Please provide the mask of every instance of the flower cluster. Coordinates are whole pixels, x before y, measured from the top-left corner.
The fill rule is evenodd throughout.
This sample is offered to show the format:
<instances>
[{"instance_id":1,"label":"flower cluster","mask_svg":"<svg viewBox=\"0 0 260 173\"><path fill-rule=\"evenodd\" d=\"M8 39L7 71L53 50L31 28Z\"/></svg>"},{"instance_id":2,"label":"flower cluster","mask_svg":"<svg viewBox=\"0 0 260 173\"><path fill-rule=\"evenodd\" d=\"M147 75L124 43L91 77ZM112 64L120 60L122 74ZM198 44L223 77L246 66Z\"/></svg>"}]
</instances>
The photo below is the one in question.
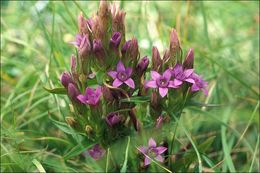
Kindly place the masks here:
<instances>
[{"instance_id":1,"label":"flower cluster","mask_svg":"<svg viewBox=\"0 0 260 173\"><path fill-rule=\"evenodd\" d=\"M170 118L165 119L164 113L167 117L171 117L171 112L177 113L182 111L183 107L177 105L184 105L183 102L187 100L183 98L184 94L189 100L200 90L207 94L206 88L207 84L195 71L193 66L194 62L194 50L190 48L184 61L182 61L182 52L176 30L172 30L170 36L170 46L165 52L162 59L157 48L153 46L151 59L147 56L140 57L138 42L136 38L125 40L125 26L124 24L125 12L114 5L110 5L105 1L101 1L98 13L87 20L81 12L78 18L78 25L79 29L74 41L69 42L77 48L77 54L71 56L71 61L70 72L64 72L61 76L60 80L71 102L71 113L74 117L67 117L66 119L69 125L78 131L85 133L85 137L93 144L93 147L88 149L88 154L96 160L100 159L105 153L105 149L115 141L130 134L133 128L139 132L143 127L160 129L164 123L170 121ZM148 166L153 158L160 162L164 162L162 155L168 148L161 146L157 147L155 142L151 137L148 147L139 147L138 150L145 155L144 166ZM140 121L142 115L137 115L138 109L143 109L143 113L149 107L151 115L149 118L152 123L146 124ZM141 106L136 105L144 100L149 104ZM147 80L148 75L145 73L150 73L151 79ZM152 63L149 67L150 60ZM147 90L151 88L154 90Z\"/></svg>"}]
</instances>

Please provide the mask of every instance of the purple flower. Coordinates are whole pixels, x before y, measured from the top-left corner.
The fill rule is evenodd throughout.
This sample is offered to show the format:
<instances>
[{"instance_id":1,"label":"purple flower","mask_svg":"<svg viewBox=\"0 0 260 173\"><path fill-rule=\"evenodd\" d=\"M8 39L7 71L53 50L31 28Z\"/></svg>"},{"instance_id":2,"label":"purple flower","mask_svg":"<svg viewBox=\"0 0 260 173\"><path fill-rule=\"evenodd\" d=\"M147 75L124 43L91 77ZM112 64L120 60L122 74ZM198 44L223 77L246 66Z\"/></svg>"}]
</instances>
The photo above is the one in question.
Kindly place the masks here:
<instances>
[{"instance_id":1,"label":"purple flower","mask_svg":"<svg viewBox=\"0 0 260 173\"><path fill-rule=\"evenodd\" d=\"M80 95L77 96L78 100L82 103L84 104L95 105L93 106L97 105L100 99L102 91L101 93L101 88L100 86L96 88L96 90L93 89L88 87L86 88L85 95L80 94Z\"/></svg>"},{"instance_id":2,"label":"purple flower","mask_svg":"<svg viewBox=\"0 0 260 173\"><path fill-rule=\"evenodd\" d=\"M149 165L151 162L152 161L148 158L154 159L160 162L163 162L164 160L164 158L160 155L163 153L167 150L167 148L162 146L156 147L156 143L153 138L150 138L148 143L148 147L143 146L139 147L138 148L139 151L145 156L144 163L145 166Z\"/></svg>"},{"instance_id":3,"label":"purple flower","mask_svg":"<svg viewBox=\"0 0 260 173\"><path fill-rule=\"evenodd\" d=\"M182 66L183 65L177 64L176 65L172 71L172 75L174 79L174 83L177 85L181 85L184 81L191 83L194 83L195 82L193 78L191 78L192 73L193 75L194 70L192 69L186 69L184 70Z\"/></svg>"},{"instance_id":4,"label":"purple flower","mask_svg":"<svg viewBox=\"0 0 260 173\"><path fill-rule=\"evenodd\" d=\"M96 144L90 149L88 149L88 153L94 160L98 160L102 158L104 155L106 151L98 144Z\"/></svg>"},{"instance_id":5,"label":"purple flower","mask_svg":"<svg viewBox=\"0 0 260 173\"><path fill-rule=\"evenodd\" d=\"M162 97L164 97L166 96L168 92L168 88L178 88L178 85L175 84L174 81L170 81L171 76L171 72L168 68L163 74L164 75L160 75L158 72L154 71L151 71L151 75L152 79L153 80L147 81L146 80L145 87L154 88L159 88L159 92Z\"/></svg>"},{"instance_id":6,"label":"purple flower","mask_svg":"<svg viewBox=\"0 0 260 173\"><path fill-rule=\"evenodd\" d=\"M207 94L208 96L208 89L207 91L206 86L209 84L203 80L202 77L194 73L191 75L191 78L195 81L192 86L191 89L191 91L196 92L194 91L202 90L206 96Z\"/></svg>"},{"instance_id":7,"label":"purple flower","mask_svg":"<svg viewBox=\"0 0 260 173\"><path fill-rule=\"evenodd\" d=\"M108 72L108 75L112 77L114 79L113 86L114 87L118 87L122 85L124 83L130 87L134 89L135 87L135 85L133 79L131 78L130 77L132 73L132 69L131 67L125 68L124 63L123 65L122 61L119 61L117 65L117 71L112 71Z\"/></svg>"},{"instance_id":8,"label":"purple flower","mask_svg":"<svg viewBox=\"0 0 260 173\"><path fill-rule=\"evenodd\" d=\"M116 47L116 49L119 45L121 40L121 33L119 32L114 32L110 40L110 44L112 47Z\"/></svg>"},{"instance_id":9,"label":"purple flower","mask_svg":"<svg viewBox=\"0 0 260 173\"><path fill-rule=\"evenodd\" d=\"M112 112L107 115L105 121L106 119L107 124L111 127L112 127L117 124L121 121L121 118L118 112Z\"/></svg>"},{"instance_id":10,"label":"purple flower","mask_svg":"<svg viewBox=\"0 0 260 173\"><path fill-rule=\"evenodd\" d=\"M185 60L183 64L183 68L188 69L193 68L194 62L194 52L193 48L190 48L186 56Z\"/></svg>"},{"instance_id":11,"label":"purple flower","mask_svg":"<svg viewBox=\"0 0 260 173\"><path fill-rule=\"evenodd\" d=\"M149 60L147 56L146 56L144 57L140 60L140 61L137 66L137 71L140 73L138 74L143 74L143 73L147 68L149 64Z\"/></svg>"}]
</instances>

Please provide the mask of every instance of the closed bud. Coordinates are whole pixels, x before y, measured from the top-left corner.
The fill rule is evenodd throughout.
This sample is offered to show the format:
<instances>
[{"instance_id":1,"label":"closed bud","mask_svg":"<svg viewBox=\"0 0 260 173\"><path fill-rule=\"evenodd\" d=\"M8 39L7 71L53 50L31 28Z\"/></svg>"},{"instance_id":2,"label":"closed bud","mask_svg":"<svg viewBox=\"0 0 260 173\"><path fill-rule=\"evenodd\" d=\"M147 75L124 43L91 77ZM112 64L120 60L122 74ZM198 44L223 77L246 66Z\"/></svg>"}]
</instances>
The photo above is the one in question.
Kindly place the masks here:
<instances>
[{"instance_id":1,"label":"closed bud","mask_svg":"<svg viewBox=\"0 0 260 173\"><path fill-rule=\"evenodd\" d=\"M114 49L118 49L119 43L120 45L121 37L121 33L119 32L114 32L110 40L110 47L112 47Z\"/></svg>"},{"instance_id":2,"label":"closed bud","mask_svg":"<svg viewBox=\"0 0 260 173\"><path fill-rule=\"evenodd\" d=\"M72 126L70 127L75 127L76 123L75 119L72 117L66 117L65 119L68 125Z\"/></svg>"},{"instance_id":3,"label":"closed bud","mask_svg":"<svg viewBox=\"0 0 260 173\"><path fill-rule=\"evenodd\" d=\"M107 124L111 127L115 126L116 125L119 123L120 123L121 119L121 117L119 113L117 112L112 112L107 115L105 121L106 119Z\"/></svg>"},{"instance_id":4,"label":"closed bud","mask_svg":"<svg viewBox=\"0 0 260 173\"><path fill-rule=\"evenodd\" d=\"M114 99L114 97L113 97L111 92L109 88L105 86L103 86L102 89L103 96L106 101L112 102Z\"/></svg>"},{"instance_id":5,"label":"closed bud","mask_svg":"<svg viewBox=\"0 0 260 173\"><path fill-rule=\"evenodd\" d=\"M123 57L125 57L126 53L130 46L131 42L131 40L129 40L126 42L125 43L122 48L121 52Z\"/></svg>"},{"instance_id":6,"label":"closed bud","mask_svg":"<svg viewBox=\"0 0 260 173\"><path fill-rule=\"evenodd\" d=\"M187 69L192 69L194 65L194 52L193 48L191 48L189 49L184 62L183 65L184 68Z\"/></svg>"},{"instance_id":7,"label":"closed bud","mask_svg":"<svg viewBox=\"0 0 260 173\"><path fill-rule=\"evenodd\" d=\"M170 55L170 50L168 49L166 49L164 53L163 60L164 63L167 63L169 61Z\"/></svg>"},{"instance_id":8,"label":"closed bud","mask_svg":"<svg viewBox=\"0 0 260 173\"><path fill-rule=\"evenodd\" d=\"M110 6L112 17L112 31L115 32L120 32L122 36L123 41L124 41L125 35L125 28L124 21L126 12L125 14L124 10L120 10L115 4L113 4Z\"/></svg>"},{"instance_id":9,"label":"closed bud","mask_svg":"<svg viewBox=\"0 0 260 173\"><path fill-rule=\"evenodd\" d=\"M157 47L153 47L152 50L152 69L155 71L160 71L162 64L162 60L161 58L158 50Z\"/></svg>"},{"instance_id":10,"label":"closed bud","mask_svg":"<svg viewBox=\"0 0 260 173\"><path fill-rule=\"evenodd\" d=\"M75 55L72 55L70 61L71 59L70 63L71 67L70 65L71 69L71 71L74 76L77 72L76 68L77 66L76 58Z\"/></svg>"},{"instance_id":11,"label":"closed bud","mask_svg":"<svg viewBox=\"0 0 260 173\"><path fill-rule=\"evenodd\" d=\"M93 42L93 51L95 55L99 61L103 62L105 57L105 53L102 43L100 39L94 39Z\"/></svg>"},{"instance_id":12,"label":"closed bud","mask_svg":"<svg viewBox=\"0 0 260 173\"><path fill-rule=\"evenodd\" d=\"M91 48L91 46L89 40L88 35L84 35L82 39L81 43L79 47L79 56L82 58L86 57L90 52Z\"/></svg>"},{"instance_id":13,"label":"closed bud","mask_svg":"<svg viewBox=\"0 0 260 173\"><path fill-rule=\"evenodd\" d=\"M77 98L77 97L80 93L79 89L77 87L74 83L69 83L68 88L68 95L72 102L80 103L78 99Z\"/></svg>"},{"instance_id":14,"label":"closed bud","mask_svg":"<svg viewBox=\"0 0 260 173\"><path fill-rule=\"evenodd\" d=\"M173 28L170 34L170 60L169 60L171 64L171 66L175 66L176 65L176 61L177 59L177 63L182 63L181 54L181 49L179 39L177 33L178 32L174 29Z\"/></svg>"},{"instance_id":15,"label":"closed bud","mask_svg":"<svg viewBox=\"0 0 260 173\"><path fill-rule=\"evenodd\" d=\"M138 75L142 75L147 68L149 64L149 60L147 56L146 56L142 58L137 66L137 69Z\"/></svg>"},{"instance_id":16,"label":"closed bud","mask_svg":"<svg viewBox=\"0 0 260 173\"><path fill-rule=\"evenodd\" d=\"M140 131L141 130L140 123L137 118L136 113L136 109L134 108L130 110L129 113L130 118L133 124L136 131Z\"/></svg>"},{"instance_id":17,"label":"closed bud","mask_svg":"<svg viewBox=\"0 0 260 173\"><path fill-rule=\"evenodd\" d=\"M85 127L85 131L87 135L93 135L94 132L92 127L90 125L86 125Z\"/></svg>"},{"instance_id":18,"label":"closed bud","mask_svg":"<svg viewBox=\"0 0 260 173\"><path fill-rule=\"evenodd\" d=\"M129 55L132 60L136 61L139 53L138 46L138 42L136 38L133 38L131 42L131 44L129 50Z\"/></svg>"},{"instance_id":19,"label":"closed bud","mask_svg":"<svg viewBox=\"0 0 260 173\"><path fill-rule=\"evenodd\" d=\"M64 72L61 76L60 80L62 84L65 88L68 88L69 83L73 83L73 81L70 74L68 72Z\"/></svg>"}]
</instances>

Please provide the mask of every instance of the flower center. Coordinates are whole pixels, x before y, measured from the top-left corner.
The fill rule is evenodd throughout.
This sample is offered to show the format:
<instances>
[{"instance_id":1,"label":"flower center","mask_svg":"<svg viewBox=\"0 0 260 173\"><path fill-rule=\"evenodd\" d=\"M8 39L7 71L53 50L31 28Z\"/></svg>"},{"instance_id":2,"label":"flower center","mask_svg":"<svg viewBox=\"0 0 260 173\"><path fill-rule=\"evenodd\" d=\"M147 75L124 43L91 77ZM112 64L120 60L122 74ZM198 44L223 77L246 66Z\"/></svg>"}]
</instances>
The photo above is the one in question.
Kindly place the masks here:
<instances>
[{"instance_id":1,"label":"flower center","mask_svg":"<svg viewBox=\"0 0 260 173\"><path fill-rule=\"evenodd\" d=\"M155 158L157 156L157 152L155 148L150 148L148 151L148 156L152 158Z\"/></svg>"},{"instance_id":2,"label":"flower center","mask_svg":"<svg viewBox=\"0 0 260 173\"><path fill-rule=\"evenodd\" d=\"M125 71L120 71L122 72L118 72L117 77L119 80L123 82L128 79L128 77Z\"/></svg>"},{"instance_id":3,"label":"flower center","mask_svg":"<svg viewBox=\"0 0 260 173\"><path fill-rule=\"evenodd\" d=\"M167 87L169 82L168 80L162 77L163 78L159 78L157 81L157 85L160 87Z\"/></svg>"}]
</instances>

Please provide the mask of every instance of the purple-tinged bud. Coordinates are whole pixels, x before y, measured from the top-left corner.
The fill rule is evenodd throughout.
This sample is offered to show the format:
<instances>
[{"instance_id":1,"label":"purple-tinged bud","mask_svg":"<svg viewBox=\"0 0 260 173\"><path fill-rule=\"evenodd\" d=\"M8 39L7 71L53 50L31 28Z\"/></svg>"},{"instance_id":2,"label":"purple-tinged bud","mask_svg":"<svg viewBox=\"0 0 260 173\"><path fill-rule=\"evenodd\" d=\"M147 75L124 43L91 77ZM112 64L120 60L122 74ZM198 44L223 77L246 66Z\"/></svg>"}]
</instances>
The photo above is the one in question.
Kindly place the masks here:
<instances>
[{"instance_id":1,"label":"purple-tinged bud","mask_svg":"<svg viewBox=\"0 0 260 173\"><path fill-rule=\"evenodd\" d=\"M134 63L138 63L136 62L137 60L137 58L139 54L138 46L138 42L136 38L133 38L130 45L129 51L129 55L132 61L133 59Z\"/></svg>"},{"instance_id":2,"label":"purple-tinged bud","mask_svg":"<svg viewBox=\"0 0 260 173\"><path fill-rule=\"evenodd\" d=\"M171 33L170 34L170 49L174 51L177 51L177 49L180 49L180 45L178 35L176 29L172 29Z\"/></svg>"},{"instance_id":3,"label":"purple-tinged bud","mask_svg":"<svg viewBox=\"0 0 260 173\"><path fill-rule=\"evenodd\" d=\"M80 92L76 85L73 83L69 83L68 88L68 95L72 102L80 103L78 99L77 98L79 94L80 96Z\"/></svg>"},{"instance_id":4,"label":"purple-tinged bud","mask_svg":"<svg viewBox=\"0 0 260 173\"><path fill-rule=\"evenodd\" d=\"M89 53L91 49L91 46L89 40L88 35L84 35L82 39L81 43L79 47L79 56L82 58L86 57Z\"/></svg>"},{"instance_id":5,"label":"purple-tinged bud","mask_svg":"<svg viewBox=\"0 0 260 173\"><path fill-rule=\"evenodd\" d=\"M129 41L126 41L122 48L121 52L122 54L122 56L124 56L129 48L132 40L127 40Z\"/></svg>"},{"instance_id":6,"label":"purple-tinged bud","mask_svg":"<svg viewBox=\"0 0 260 173\"><path fill-rule=\"evenodd\" d=\"M142 75L147 68L149 64L149 60L147 56L146 56L142 58L137 66L137 69L138 75Z\"/></svg>"},{"instance_id":7,"label":"purple-tinged bud","mask_svg":"<svg viewBox=\"0 0 260 173\"><path fill-rule=\"evenodd\" d=\"M78 17L78 25L79 33L82 34L88 34L89 32L87 24L88 24L88 20L85 19L82 12L81 11Z\"/></svg>"},{"instance_id":8,"label":"purple-tinged bud","mask_svg":"<svg viewBox=\"0 0 260 173\"><path fill-rule=\"evenodd\" d=\"M120 43L121 39L121 33L119 32L114 32L110 40L110 46L117 49Z\"/></svg>"},{"instance_id":9,"label":"purple-tinged bud","mask_svg":"<svg viewBox=\"0 0 260 173\"><path fill-rule=\"evenodd\" d=\"M179 39L177 33L178 32L174 29L173 28L170 34L170 57L169 61L171 65L171 66L175 66L176 65L176 61L177 59L177 63L182 63L181 54L181 49Z\"/></svg>"},{"instance_id":10,"label":"purple-tinged bud","mask_svg":"<svg viewBox=\"0 0 260 173\"><path fill-rule=\"evenodd\" d=\"M65 88L68 88L68 85L71 83L73 83L73 81L69 73L67 72L63 72L65 73L62 73L60 80L62 84Z\"/></svg>"},{"instance_id":11,"label":"purple-tinged bud","mask_svg":"<svg viewBox=\"0 0 260 173\"><path fill-rule=\"evenodd\" d=\"M93 51L95 55L99 61L103 62L105 57L105 53L102 43L100 39L94 39L93 42Z\"/></svg>"},{"instance_id":12,"label":"purple-tinged bud","mask_svg":"<svg viewBox=\"0 0 260 173\"><path fill-rule=\"evenodd\" d=\"M194 52L193 48L191 48L189 49L184 62L183 65L184 68L187 69L193 69L194 63Z\"/></svg>"},{"instance_id":13,"label":"purple-tinged bud","mask_svg":"<svg viewBox=\"0 0 260 173\"><path fill-rule=\"evenodd\" d=\"M105 86L103 86L102 89L103 96L106 101L111 102L115 99L114 98L109 88Z\"/></svg>"},{"instance_id":14,"label":"purple-tinged bud","mask_svg":"<svg viewBox=\"0 0 260 173\"><path fill-rule=\"evenodd\" d=\"M169 61L170 55L170 50L168 49L166 49L164 53L163 59L163 63L167 63Z\"/></svg>"},{"instance_id":15,"label":"purple-tinged bud","mask_svg":"<svg viewBox=\"0 0 260 173\"><path fill-rule=\"evenodd\" d=\"M112 16L112 31L115 32L120 32L122 36L122 40L125 41L124 39L125 37L125 27L124 23L125 15L126 13L114 4L113 3L110 7Z\"/></svg>"},{"instance_id":16,"label":"purple-tinged bud","mask_svg":"<svg viewBox=\"0 0 260 173\"><path fill-rule=\"evenodd\" d=\"M89 155L95 160L97 160L101 159L104 155L106 151L98 144L95 145L91 148L87 150Z\"/></svg>"},{"instance_id":17,"label":"purple-tinged bud","mask_svg":"<svg viewBox=\"0 0 260 173\"><path fill-rule=\"evenodd\" d=\"M156 128L161 128L161 127L163 123L164 118L163 117L161 114L156 120Z\"/></svg>"},{"instance_id":18,"label":"purple-tinged bud","mask_svg":"<svg viewBox=\"0 0 260 173\"><path fill-rule=\"evenodd\" d=\"M93 24L93 20L94 19L90 18L86 20L86 22L89 28L92 29Z\"/></svg>"},{"instance_id":19,"label":"purple-tinged bud","mask_svg":"<svg viewBox=\"0 0 260 173\"><path fill-rule=\"evenodd\" d=\"M136 114L136 110L137 109L133 108L129 111L129 115L132 122L136 131L140 131L141 130L140 123L137 118Z\"/></svg>"},{"instance_id":20,"label":"purple-tinged bud","mask_svg":"<svg viewBox=\"0 0 260 173\"><path fill-rule=\"evenodd\" d=\"M117 124L121 121L121 117L118 112L112 112L107 115L105 121L106 119L107 124L111 127L115 126Z\"/></svg>"},{"instance_id":21,"label":"purple-tinged bud","mask_svg":"<svg viewBox=\"0 0 260 173\"><path fill-rule=\"evenodd\" d=\"M152 69L155 71L160 71L162 64L162 60L161 58L158 50L157 47L153 47L152 50Z\"/></svg>"},{"instance_id":22,"label":"purple-tinged bud","mask_svg":"<svg viewBox=\"0 0 260 173\"><path fill-rule=\"evenodd\" d=\"M72 55L70 61L71 59L70 63L71 67L70 65L71 69L71 71L73 74L76 73L76 68L77 66L76 59L75 55Z\"/></svg>"}]
</instances>

